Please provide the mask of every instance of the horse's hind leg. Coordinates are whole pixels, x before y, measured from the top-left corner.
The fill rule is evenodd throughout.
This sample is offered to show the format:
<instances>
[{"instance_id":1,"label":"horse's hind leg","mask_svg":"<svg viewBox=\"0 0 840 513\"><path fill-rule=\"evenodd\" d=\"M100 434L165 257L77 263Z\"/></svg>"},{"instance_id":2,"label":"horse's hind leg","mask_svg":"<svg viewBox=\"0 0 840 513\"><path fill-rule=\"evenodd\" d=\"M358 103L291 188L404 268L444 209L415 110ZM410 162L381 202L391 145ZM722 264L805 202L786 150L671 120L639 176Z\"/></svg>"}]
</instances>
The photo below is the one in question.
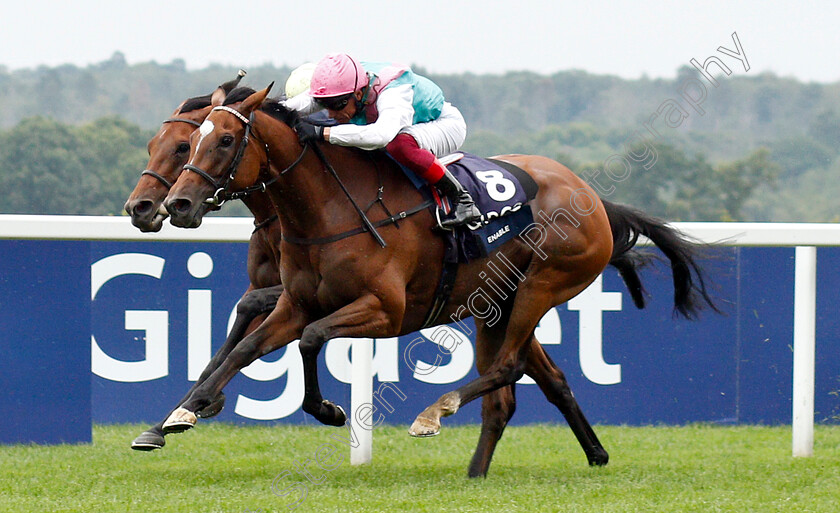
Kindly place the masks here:
<instances>
[{"instance_id":1,"label":"horse's hind leg","mask_svg":"<svg viewBox=\"0 0 840 513\"><path fill-rule=\"evenodd\" d=\"M563 374L546 353L535 337L532 340L531 349L527 356L526 373L534 379L548 400L557 407L564 416L584 451L590 465L605 465L608 461L608 454L601 444L579 406Z\"/></svg>"},{"instance_id":2,"label":"horse's hind leg","mask_svg":"<svg viewBox=\"0 0 840 513\"><path fill-rule=\"evenodd\" d=\"M482 419L481 432L477 447L469 466L468 472L469 478L480 477L486 477L496 446L507 424L514 413L516 404L515 397L515 385L509 385L484 395L482 403Z\"/></svg>"},{"instance_id":3,"label":"horse's hind leg","mask_svg":"<svg viewBox=\"0 0 840 513\"><path fill-rule=\"evenodd\" d=\"M211 375L221 364L236 345L248 334L261 324L269 312L273 309L283 289L282 285L249 291L245 294L237 306L237 314L230 332L224 343L214 355L198 379L184 396L163 420L142 433L132 442L132 449L144 451L149 451L162 448L165 444L163 425L166 418L190 397L193 391ZM195 413L202 418L209 418L219 413L223 408L225 399L223 394L219 394L211 404Z\"/></svg>"},{"instance_id":4,"label":"horse's hind leg","mask_svg":"<svg viewBox=\"0 0 840 513\"><path fill-rule=\"evenodd\" d=\"M535 277L524 280L514 299L510 315L505 327L504 341L487 371L478 378L442 396L418 415L408 430L411 436L424 437L437 435L441 429L440 419L455 413L464 405L475 399L501 387L514 384L524 374L534 330L543 314L555 305L564 303L576 295L588 286L597 274L581 276L575 272L544 272L537 278L539 271L532 272L528 272ZM553 288L545 287L548 282Z\"/></svg>"},{"instance_id":5,"label":"horse's hind leg","mask_svg":"<svg viewBox=\"0 0 840 513\"><path fill-rule=\"evenodd\" d=\"M536 337L532 337L525 373L534 379L549 401L556 406L563 414L585 452L590 465L605 465L608 460L608 455L581 411L569 387L564 375L549 357ZM483 477L487 474L495 448L515 410L514 385L499 389L484 396L482 406L482 423L480 439L469 468L469 477ZM485 360L494 356L485 354L488 344L477 344L478 360Z\"/></svg>"},{"instance_id":6,"label":"horse's hind leg","mask_svg":"<svg viewBox=\"0 0 840 513\"><path fill-rule=\"evenodd\" d=\"M471 460L468 470L469 477L486 477L496 446L502 435L506 425L515 412L515 383L488 393L482 397L482 417L481 432L475 452ZM513 302L511 297L500 304L501 308L501 317L491 326L480 320L476 320L476 366L480 375L485 374L493 362L504 340L504 336Z\"/></svg>"}]
</instances>

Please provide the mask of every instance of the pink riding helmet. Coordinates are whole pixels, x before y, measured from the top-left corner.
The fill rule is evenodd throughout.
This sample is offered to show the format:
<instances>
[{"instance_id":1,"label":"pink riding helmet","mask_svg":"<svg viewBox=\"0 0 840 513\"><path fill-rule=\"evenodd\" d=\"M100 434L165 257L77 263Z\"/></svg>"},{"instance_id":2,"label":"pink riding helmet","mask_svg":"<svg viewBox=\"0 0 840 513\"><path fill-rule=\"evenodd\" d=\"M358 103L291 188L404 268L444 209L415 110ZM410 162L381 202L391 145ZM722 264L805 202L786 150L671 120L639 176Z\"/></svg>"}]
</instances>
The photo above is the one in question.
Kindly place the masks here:
<instances>
[{"instance_id":1,"label":"pink riding helmet","mask_svg":"<svg viewBox=\"0 0 840 513\"><path fill-rule=\"evenodd\" d=\"M346 54L331 54L326 56L317 64L312 76L310 84L310 96L317 98L327 98L352 93L367 85L367 75L361 64L350 56Z\"/></svg>"}]
</instances>

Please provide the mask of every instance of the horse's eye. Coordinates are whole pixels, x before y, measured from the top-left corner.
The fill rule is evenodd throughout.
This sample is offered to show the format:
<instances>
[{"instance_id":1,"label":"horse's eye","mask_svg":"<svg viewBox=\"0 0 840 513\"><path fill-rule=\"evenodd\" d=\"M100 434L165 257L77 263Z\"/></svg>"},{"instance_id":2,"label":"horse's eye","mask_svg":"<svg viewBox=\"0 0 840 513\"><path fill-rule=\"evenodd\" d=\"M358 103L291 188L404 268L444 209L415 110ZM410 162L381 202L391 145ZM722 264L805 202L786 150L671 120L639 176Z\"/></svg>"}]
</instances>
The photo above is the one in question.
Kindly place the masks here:
<instances>
[{"instance_id":1,"label":"horse's eye","mask_svg":"<svg viewBox=\"0 0 840 513\"><path fill-rule=\"evenodd\" d=\"M189 153L190 149L190 144L186 142L181 142L177 147L175 151L178 154Z\"/></svg>"},{"instance_id":2,"label":"horse's eye","mask_svg":"<svg viewBox=\"0 0 840 513\"><path fill-rule=\"evenodd\" d=\"M234 141L234 137L230 135L224 135L220 140L220 145L226 147L230 146L232 145Z\"/></svg>"}]
</instances>

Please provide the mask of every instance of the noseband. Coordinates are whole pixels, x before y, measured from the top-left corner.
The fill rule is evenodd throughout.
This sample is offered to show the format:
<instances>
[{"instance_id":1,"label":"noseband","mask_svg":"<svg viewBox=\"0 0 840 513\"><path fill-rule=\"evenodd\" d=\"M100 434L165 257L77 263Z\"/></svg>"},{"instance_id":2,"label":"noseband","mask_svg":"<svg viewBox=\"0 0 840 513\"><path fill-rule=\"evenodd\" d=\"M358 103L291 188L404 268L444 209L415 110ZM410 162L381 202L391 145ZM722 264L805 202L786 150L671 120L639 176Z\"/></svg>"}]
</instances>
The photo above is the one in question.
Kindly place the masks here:
<instances>
[{"instance_id":1,"label":"noseband","mask_svg":"<svg viewBox=\"0 0 840 513\"><path fill-rule=\"evenodd\" d=\"M156 179L161 183L168 189L172 188L173 184L166 179L158 173L150 169L146 169L141 172L141 176L146 175L150 176ZM190 124L195 126L199 128L201 124L193 120L180 118L171 118L163 121L162 124L177 122L181 122Z\"/></svg>"}]
</instances>

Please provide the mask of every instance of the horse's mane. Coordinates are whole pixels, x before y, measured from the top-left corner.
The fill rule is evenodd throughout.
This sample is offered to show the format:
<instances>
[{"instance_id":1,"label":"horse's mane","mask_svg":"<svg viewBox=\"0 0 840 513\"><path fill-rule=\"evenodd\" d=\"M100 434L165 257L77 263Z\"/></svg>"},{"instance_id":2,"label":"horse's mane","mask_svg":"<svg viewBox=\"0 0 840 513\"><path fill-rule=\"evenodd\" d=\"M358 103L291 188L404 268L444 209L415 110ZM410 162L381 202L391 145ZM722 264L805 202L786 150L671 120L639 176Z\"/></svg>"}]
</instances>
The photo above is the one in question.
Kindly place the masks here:
<instances>
[{"instance_id":1,"label":"horse's mane","mask_svg":"<svg viewBox=\"0 0 840 513\"><path fill-rule=\"evenodd\" d=\"M204 95L187 99L179 111L179 113L185 113L204 108L210 106L212 101L212 93L210 94ZM230 93L234 90L244 74L245 73L241 73L236 78L220 85L219 87L223 89L226 93Z\"/></svg>"},{"instance_id":2,"label":"horse's mane","mask_svg":"<svg viewBox=\"0 0 840 513\"><path fill-rule=\"evenodd\" d=\"M298 112L284 106L284 105L280 102L286 98L280 97L282 98L267 98L260 107L260 110L281 121L290 126L294 126L300 117Z\"/></svg>"},{"instance_id":3,"label":"horse's mane","mask_svg":"<svg viewBox=\"0 0 840 513\"><path fill-rule=\"evenodd\" d=\"M260 107L260 110L281 121L290 126L294 126L294 124L299 118L299 114L295 111L289 109L280 102L286 99L284 96L279 98L267 98ZM252 88L243 86L233 89L225 98L223 105L229 105L238 103L243 101L256 91Z\"/></svg>"},{"instance_id":4,"label":"horse's mane","mask_svg":"<svg viewBox=\"0 0 840 513\"><path fill-rule=\"evenodd\" d=\"M238 87L229 92L224 100L223 105L229 105L241 102L248 98L252 94L256 92L255 90L249 87L241 86L243 87Z\"/></svg>"},{"instance_id":5,"label":"horse's mane","mask_svg":"<svg viewBox=\"0 0 840 513\"><path fill-rule=\"evenodd\" d=\"M201 96L188 99L185 101L179 112L181 114L204 108L211 104L211 94Z\"/></svg>"}]
</instances>

